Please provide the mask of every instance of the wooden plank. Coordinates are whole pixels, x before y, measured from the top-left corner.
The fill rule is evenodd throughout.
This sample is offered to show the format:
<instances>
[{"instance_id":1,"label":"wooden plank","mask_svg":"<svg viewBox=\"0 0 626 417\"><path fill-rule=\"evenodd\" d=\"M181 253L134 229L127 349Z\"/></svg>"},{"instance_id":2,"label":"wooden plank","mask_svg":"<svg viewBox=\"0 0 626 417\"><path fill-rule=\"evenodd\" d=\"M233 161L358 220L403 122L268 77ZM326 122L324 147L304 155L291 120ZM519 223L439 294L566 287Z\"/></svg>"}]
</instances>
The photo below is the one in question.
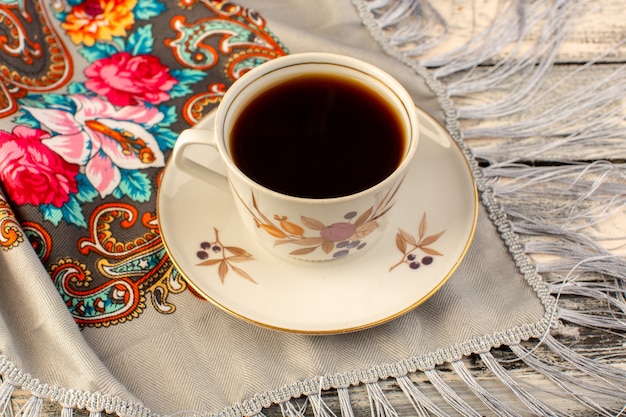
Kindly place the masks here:
<instances>
[{"instance_id":1,"label":"wooden plank","mask_svg":"<svg viewBox=\"0 0 626 417\"><path fill-rule=\"evenodd\" d=\"M587 2L586 6L581 9L574 24L569 31L557 58L558 62L571 63L583 63L603 55L602 62L626 62L626 21L623 0L597 0ZM501 12L499 8L500 0L451 0L445 1L430 2L449 25L446 41L439 45L425 56L426 58L438 55L462 46L475 35L485 30ZM527 44L536 41L539 32L535 31L527 37ZM552 2L545 2L546 6Z\"/></svg>"}]
</instances>

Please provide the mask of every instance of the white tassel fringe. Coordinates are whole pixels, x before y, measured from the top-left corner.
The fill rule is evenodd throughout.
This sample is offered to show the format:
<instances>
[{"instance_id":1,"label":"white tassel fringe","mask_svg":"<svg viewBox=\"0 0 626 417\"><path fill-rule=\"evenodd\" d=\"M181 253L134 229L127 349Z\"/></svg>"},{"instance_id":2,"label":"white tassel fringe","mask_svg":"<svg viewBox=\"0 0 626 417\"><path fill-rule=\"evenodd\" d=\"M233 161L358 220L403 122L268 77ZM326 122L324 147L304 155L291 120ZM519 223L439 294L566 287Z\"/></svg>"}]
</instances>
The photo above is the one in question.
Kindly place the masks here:
<instances>
[{"instance_id":1,"label":"white tassel fringe","mask_svg":"<svg viewBox=\"0 0 626 417\"><path fill-rule=\"evenodd\" d=\"M0 387L0 417L13 417L12 396L15 386L7 381L3 381Z\"/></svg>"}]
</instances>

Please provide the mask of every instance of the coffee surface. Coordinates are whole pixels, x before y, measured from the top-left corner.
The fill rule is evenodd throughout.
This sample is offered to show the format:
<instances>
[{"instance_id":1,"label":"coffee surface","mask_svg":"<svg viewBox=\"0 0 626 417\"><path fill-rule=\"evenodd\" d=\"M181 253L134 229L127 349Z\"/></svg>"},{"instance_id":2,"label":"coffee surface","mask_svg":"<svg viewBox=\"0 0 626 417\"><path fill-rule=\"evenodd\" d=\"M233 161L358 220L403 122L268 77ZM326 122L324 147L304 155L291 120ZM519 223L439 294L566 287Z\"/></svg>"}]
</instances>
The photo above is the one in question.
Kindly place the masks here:
<instances>
[{"instance_id":1,"label":"coffee surface","mask_svg":"<svg viewBox=\"0 0 626 417\"><path fill-rule=\"evenodd\" d=\"M352 80L324 74L313 74L287 81L259 95L248 104L236 121L231 132L230 149L233 160L240 170L256 182L270 189L292 196L312 198L328 198L349 195L366 189L380 182L390 175L400 163L404 152L405 142L401 119L396 110L375 91Z\"/></svg>"}]
</instances>

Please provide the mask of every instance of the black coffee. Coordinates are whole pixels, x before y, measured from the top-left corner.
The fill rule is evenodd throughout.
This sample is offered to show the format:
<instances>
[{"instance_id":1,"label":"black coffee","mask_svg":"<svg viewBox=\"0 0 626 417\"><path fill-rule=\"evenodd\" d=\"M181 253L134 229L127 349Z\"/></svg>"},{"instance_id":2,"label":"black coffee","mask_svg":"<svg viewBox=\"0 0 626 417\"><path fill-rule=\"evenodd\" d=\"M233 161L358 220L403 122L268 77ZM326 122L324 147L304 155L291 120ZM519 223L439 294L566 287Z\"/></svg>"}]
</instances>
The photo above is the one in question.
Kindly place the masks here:
<instances>
[{"instance_id":1,"label":"black coffee","mask_svg":"<svg viewBox=\"0 0 626 417\"><path fill-rule=\"evenodd\" d=\"M390 175L400 164L405 147L404 135L400 115L378 93L363 85L349 79L331 75L308 75L285 82L253 99L239 116L232 129L230 151L236 165L249 177L265 187L288 195L312 198L328 198L349 195L366 189L380 182Z\"/></svg>"}]
</instances>

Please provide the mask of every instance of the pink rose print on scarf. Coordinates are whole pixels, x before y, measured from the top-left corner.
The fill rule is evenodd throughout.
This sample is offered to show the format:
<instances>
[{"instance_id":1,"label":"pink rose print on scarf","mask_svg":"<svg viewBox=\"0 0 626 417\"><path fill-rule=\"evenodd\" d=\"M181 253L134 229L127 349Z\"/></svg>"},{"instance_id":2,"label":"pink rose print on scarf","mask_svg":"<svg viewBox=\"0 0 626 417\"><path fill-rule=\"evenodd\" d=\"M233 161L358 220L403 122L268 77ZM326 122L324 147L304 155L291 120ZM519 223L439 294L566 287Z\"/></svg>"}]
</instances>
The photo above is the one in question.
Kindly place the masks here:
<instances>
[{"instance_id":1,"label":"pink rose print on scarf","mask_svg":"<svg viewBox=\"0 0 626 417\"><path fill-rule=\"evenodd\" d=\"M89 78L85 83L86 88L102 96L106 96L112 104L119 106L135 105L142 101L154 104L162 103L170 98L168 91L179 82L169 74L169 70L161 63L157 57L150 55L138 55L134 56L126 52L119 52L110 57L97 60L84 70L84 74Z\"/></svg>"},{"instance_id":2,"label":"pink rose print on scarf","mask_svg":"<svg viewBox=\"0 0 626 417\"><path fill-rule=\"evenodd\" d=\"M48 138L49 134L45 131L24 126L16 126L11 133L0 131L0 178L4 185L9 198L19 205L28 204L34 205L51 204L59 208L69 200L69 194L77 191L76 175L79 171L79 166L67 162L43 144L42 140Z\"/></svg>"},{"instance_id":3,"label":"pink rose print on scarf","mask_svg":"<svg viewBox=\"0 0 626 417\"><path fill-rule=\"evenodd\" d=\"M133 170L164 166L165 159L156 139L148 130L162 120L164 116L156 107L141 105L118 108L102 98L75 95L70 98L77 104L75 113L65 109L24 107L38 121L57 134L41 141L43 143L70 163L83 166L86 177L102 198L108 196L117 188L121 180L120 169Z\"/></svg>"}]
</instances>

